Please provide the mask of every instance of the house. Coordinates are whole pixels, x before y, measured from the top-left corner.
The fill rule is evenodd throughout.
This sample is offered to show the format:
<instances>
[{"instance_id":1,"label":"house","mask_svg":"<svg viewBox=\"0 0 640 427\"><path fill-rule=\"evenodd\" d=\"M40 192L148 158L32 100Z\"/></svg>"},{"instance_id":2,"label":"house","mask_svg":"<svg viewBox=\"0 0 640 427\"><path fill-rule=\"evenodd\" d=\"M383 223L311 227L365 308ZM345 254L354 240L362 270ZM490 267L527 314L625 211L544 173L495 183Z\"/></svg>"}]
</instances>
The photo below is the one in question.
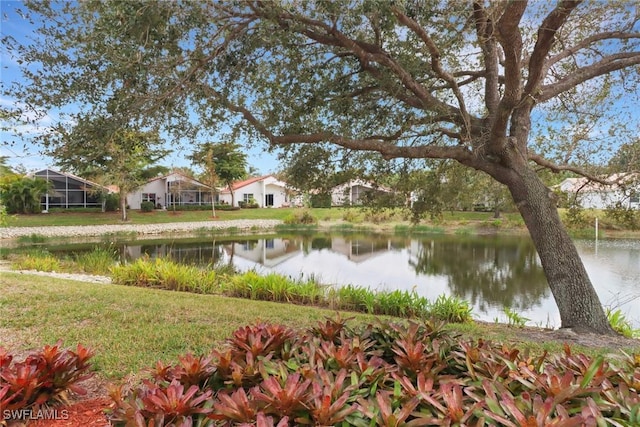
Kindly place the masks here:
<instances>
[{"instance_id":1,"label":"house","mask_svg":"<svg viewBox=\"0 0 640 427\"><path fill-rule=\"evenodd\" d=\"M368 192L392 193L392 190L385 187L375 185L375 183L358 179L355 180L350 180L333 188L331 191L331 202L332 206L358 205L362 204L362 197Z\"/></svg>"},{"instance_id":2,"label":"house","mask_svg":"<svg viewBox=\"0 0 640 427\"><path fill-rule=\"evenodd\" d=\"M142 202L146 201L153 202L156 207L169 207L174 205L209 205L211 202L211 187L204 184L179 172L173 172L167 175L157 177L150 180L127 195L127 202L130 209L140 209Z\"/></svg>"},{"instance_id":3,"label":"house","mask_svg":"<svg viewBox=\"0 0 640 427\"><path fill-rule=\"evenodd\" d=\"M51 208L103 208L103 199L102 195L110 192L106 187L69 173L54 170L47 168L31 174L32 176L46 180L51 184L51 191L41 196L41 203L42 211L46 213Z\"/></svg>"},{"instance_id":4,"label":"house","mask_svg":"<svg viewBox=\"0 0 640 427\"><path fill-rule=\"evenodd\" d=\"M267 176L253 177L243 181L236 182L232 185L233 193L233 197L228 187L220 191L219 198L220 202L235 206L239 206L240 202L250 203L251 202L257 203L259 207L287 207L292 205L292 191L285 182L279 180L273 175L265 175Z\"/></svg>"},{"instance_id":5,"label":"house","mask_svg":"<svg viewBox=\"0 0 640 427\"><path fill-rule=\"evenodd\" d=\"M640 174L636 173L621 173L605 177L607 181L619 183L619 184L606 185L590 181L586 178L567 178L553 188L566 193L570 201L575 199L582 208L604 209L619 202L622 206L634 209L640 209Z\"/></svg>"}]
</instances>

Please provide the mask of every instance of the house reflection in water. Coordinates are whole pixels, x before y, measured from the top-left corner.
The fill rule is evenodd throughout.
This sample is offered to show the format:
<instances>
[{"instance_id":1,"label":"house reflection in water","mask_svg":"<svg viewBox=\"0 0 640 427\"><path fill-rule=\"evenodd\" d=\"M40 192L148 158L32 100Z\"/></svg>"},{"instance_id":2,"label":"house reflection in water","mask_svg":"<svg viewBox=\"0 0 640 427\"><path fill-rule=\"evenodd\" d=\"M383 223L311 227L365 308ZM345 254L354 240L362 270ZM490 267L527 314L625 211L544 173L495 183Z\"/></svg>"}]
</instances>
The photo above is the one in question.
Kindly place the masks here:
<instances>
[{"instance_id":1,"label":"house reflection in water","mask_svg":"<svg viewBox=\"0 0 640 427\"><path fill-rule=\"evenodd\" d=\"M343 255L352 262L357 264L395 249L391 239L366 239L335 237L306 239L298 237L296 238L278 238L249 240L224 244L225 252L228 257L237 257L270 268L274 267L298 255L307 254L313 251L328 250L334 253Z\"/></svg>"},{"instance_id":2,"label":"house reflection in water","mask_svg":"<svg viewBox=\"0 0 640 427\"><path fill-rule=\"evenodd\" d=\"M224 244L224 249L227 256L232 258L236 256L262 265L266 267L273 267L293 257L302 252L303 248L303 239L272 238L267 239L249 240L238 242L232 242Z\"/></svg>"}]
</instances>

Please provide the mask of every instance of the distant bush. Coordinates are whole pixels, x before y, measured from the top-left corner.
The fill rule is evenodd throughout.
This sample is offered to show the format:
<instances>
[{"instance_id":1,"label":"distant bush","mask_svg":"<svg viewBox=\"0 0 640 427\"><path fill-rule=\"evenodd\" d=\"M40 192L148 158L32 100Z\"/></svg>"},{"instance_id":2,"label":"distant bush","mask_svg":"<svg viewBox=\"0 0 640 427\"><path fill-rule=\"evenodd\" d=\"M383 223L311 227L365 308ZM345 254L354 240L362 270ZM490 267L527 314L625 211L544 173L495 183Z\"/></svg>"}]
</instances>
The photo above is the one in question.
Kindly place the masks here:
<instances>
[{"instance_id":1,"label":"distant bush","mask_svg":"<svg viewBox=\"0 0 640 427\"><path fill-rule=\"evenodd\" d=\"M176 205L175 208L176 211L204 211L211 210L211 204L203 204L199 205L193 204L187 205ZM228 204L217 204L214 206L216 210L225 211L231 211L238 210L241 208L236 206L232 206ZM166 208L173 210L175 206L171 205Z\"/></svg>"},{"instance_id":2,"label":"distant bush","mask_svg":"<svg viewBox=\"0 0 640 427\"><path fill-rule=\"evenodd\" d=\"M239 202L238 203L239 207L243 209L252 209L259 208L259 206L257 202L249 202L241 201Z\"/></svg>"},{"instance_id":3,"label":"distant bush","mask_svg":"<svg viewBox=\"0 0 640 427\"><path fill-rule=\"evenodd\" d=\"M120 201L119 200L119 195L114 193L111 193L104 196L105 210L107 212L113 212L118 210Z\"/></svg>"},{"instance_id":4,"label":"distant bush","mask_svg":"<svg viewBox=\"0 0 640 427\"><path fill-rule=\"evenodd\" d=\"M640 211L635 210L618 202L617 203L607 206L605 213L606 217L617 225L626 229L637 230L640 226Z\"/></svg>"},{"instance_id":5,"label":"distant bush","mask_svg":"<svg viewBox=\"0 0 640 427\"><path fill-rule=\"evenodd\" d=\"M283 221L284 223L289 225L300 224L317 224L317 219L307 210L298 210L300 211L295 211L291 214L286 217Z\"/></svg>"},{"instance_id":6,"label":"distant bush","mask_svg":"<svg viewBox=\"0 0 640 427\"><path fill-rule=\"evenodd\" d=\"M141 204L141 212L151 212L155 209L155 205L153 202L149 201L143 201Z\"/></svg>"},{"instance_id":7,"label":"distant bush","mask_svg":"<svg viewBox=\"0 0 640 427\"><path fill-rule=\"evenodd\" d=\"M50 208L49 211L51 213L61 214L66 213L102 213L102 207L71 207L69 208Z\"/></svg>"}]
</instances>

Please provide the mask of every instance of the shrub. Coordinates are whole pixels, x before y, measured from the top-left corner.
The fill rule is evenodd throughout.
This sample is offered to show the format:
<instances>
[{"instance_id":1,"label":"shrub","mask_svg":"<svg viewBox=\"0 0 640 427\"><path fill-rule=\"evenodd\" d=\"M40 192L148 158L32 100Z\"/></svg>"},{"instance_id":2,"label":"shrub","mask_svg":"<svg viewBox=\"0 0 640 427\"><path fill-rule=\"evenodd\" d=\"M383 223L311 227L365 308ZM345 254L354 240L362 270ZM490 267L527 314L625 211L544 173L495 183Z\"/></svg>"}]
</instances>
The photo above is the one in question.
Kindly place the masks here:
<instances>
[{"instance_id":1,"label":"shrub","mask_svg":"<svg viewBox=\"0 0 640 427\"><path fill-rule=\"evenodd\" d=\"M245 202L247 201L239 201L238 204L240 208L245 209L254 209L259 207L258 203L250 200L251 201Z\"/></svg>"},{"instance_id":2,"label":"shrub","mask_svg":"<svg viewBox=\"0 0 640 427\"><path fill-rule=\"evenodd\" d=\"M145 201L141 202L141 212L151 212L155 209L155 205L153 202L149 201Z\"/></svg>"},{"instance_id":3,"label":"shrub","mask_svg":"<svg viewBox=\"0 0 640 427\"><path fill-rule=\"evenodd\" d=\"M104 247L95 247L92 251L79 254L75 254L75 260L81 267L84 272L91 274L108 274L116 262L118 254L117 250L110 246Z\"/></svg>"},{"instance_id":4,"label":"shrub","mask_svg":"<svg viewBox=\"0 0 640 427\"><path fill-rule=\"evenodd\" d=\"M84 395L86 391L77 384L91 376L89 360L94 352L78 344L75 351L67 349L60 349L61 341L53 346L46 346L41 350L30 354L21 362L16 362L13 356L0 347L0 409L0 421L15 418L12 414L24 415L29 413L21 410L36 405L66 401L67 396L70 391Z\"/></svg>"},{"instance_id":5,"label":"shrub","mask_svg":"<svg viewBox=\"0 0 640 427\"><path fill-rule=\"evenodd\" d=\"M343 221L351 223L361 222L357 211L353 209L345 209L345 210L342 216Z\"/></svg>"},{"instance_id":6,"label":"shrub","mask_svg":"<svg viewBox=\"0 0 640 427\"><path fill-rule=\"evenodd\" d=\"M532 357L518 349L481 340L467 341L448 333L441 325L430 322L399 324L382 322L351 329L344 320L337 317L306 331L296 331L284 326L260 323L237 329L223 347L206 356L183 355L175 365L158 364L151 372L151 378L127 393L123 386L111 391L115 406L111 420L116 425L198 425L205 426L250 425L343 425L364 426L387 425L640 425L640 398L637 392L640 381L640 370L633 356L592 357L572 354L568 346L562 355Z\"/></svg>"},{"instance_id":7,"label":"shrub","mask_svg":"<svg viewBox=\"0 0 640 427\"><path fill-rule=\"evenodd\" d=\"M317 224L317 219L307 210L300 210L294 212L286 217L283 221L284 223L289 225L304 224Z\"/></svg>"},{"instance_id":8,"label":"shrub","mask_svg":"<svg viewBox=\"0 0 640 427\"><path fill-rule=\"evenodd\" d=\"M119 200L119 195L114 193L111 193L104 195L105 211L108 212L113 212L118 210L120 201Z\"/></svg>"},{"instance_id":9,"label":"shrub","mask_svg":"<svg viewBox=\"0 0 640 427\"><path fill-rule=\"evenodd\" d=\"M605 213L606 217L611 220L617 225L624 228L632 230L637 230L640 226L640 212L622 204L623 203L618 202L614 204L607 206Z\"/></svg>"},{"instance_id":10,"label":"shrub","mask_svg":"<svg viewBox=\"0 0 640 427\"><path fill-rule=\"evenodd\" d=\"M458 298L454 296L450 296L440 295L435 302L431 303L429 307L429 314L436 319L449 322L463 323L472 320L471 314L472 310L467 301Z\"/></svg>"},{"instance_id":11,"label":"shrub","mask_svg":"<svg viewBox=\"0 0 640 427\"><path fill-rule=\"evenodd\" d=\"M571 228L583 228L589 226L589 221L584 212L584 210L578 203L574 202L569 207L566 211L564 220L567 226Z\"/></svg>"},{"instance_id":12,"label":"shrub","mask_svg":"<svg viewBox=\"0 0 640 427\"><path fill-rule=\"evenodd\" d=\"M31 270L51 272L52 271L59 271L62 269L62 265L58 259L45 250L33 250L18 257L12 264L12 268L22 270Z\"/></svg>"}]
</instances>

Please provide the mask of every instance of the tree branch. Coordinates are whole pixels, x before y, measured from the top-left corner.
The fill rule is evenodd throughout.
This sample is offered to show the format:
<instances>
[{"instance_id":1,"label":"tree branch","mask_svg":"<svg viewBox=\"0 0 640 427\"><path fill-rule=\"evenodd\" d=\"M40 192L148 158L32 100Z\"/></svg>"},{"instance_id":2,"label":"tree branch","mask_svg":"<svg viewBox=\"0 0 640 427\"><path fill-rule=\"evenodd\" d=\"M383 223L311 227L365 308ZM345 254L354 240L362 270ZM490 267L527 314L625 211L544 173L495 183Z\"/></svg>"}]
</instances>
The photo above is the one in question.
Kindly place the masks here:
<instances>
[{"instance_id":1,"label":"tree branch","mask_svg":"<svg viewBox=\"0 0 640 427\"><path fill-rule=\"evenodd\" d=\"M332 143L341 147L358 151L374 151L380 153L385 159L402 158L416 158L455 159L462 163L469 164L474 161L473 154L463 146L440 146L432 145L410 146L400 146L390 143L400 137L401 133L383 137L355 138L348 138L329 132L320 132L309 134L296 134L276 135L246 108L233 103L213 88L205 86L203 90L223 103L226 108L233 112L239 114L273 145L312 144L326 142Z\"/></svg>"},{"instance_id":2,"label":"tree branch","mask_svg":"<svg viewBox=\"0 0 640 427\"><path fill-rule=\"evenodd\" d=\"M640 64L640 52L631 52L627 53L621 53L605 57L600 61L589 66L583 67L577 70L577 71L555 83L541 87L538 95L534 97L537 102L542 102L550 99L578 85L596 77L631 66Z\"/></svg>"},{"instance_id":3,"label":"tree branch","mask_svg":"<svg viewBox=\"0 0 640 427\"><path fill-rule=\"evenodd\" d=\"M397 6L392 6L391 9L398 18L400 22L415 33L423 42L427 48L431 57L431 66L436 75L450 84L451 89L457 99L466 134L466 140L471 139L471 124L470 115L467 109L464 98L456 81L453 75L443 69L440 59L441 54L433 40L425 30L413 19L402 13Z\"/></svg>"},{"instance_id":4,"label":"tree branch","mask_svg":"<svg viewBox=\"0 0 640 427\"><path fill-rule=\"evenodd\" d=\"M615 183L594 175L581 168L569 165L558 165L529 150L528 155L528 159L532 161L541 166L550 170L554 173L558 173L563 171L567 171L575 173L584 177L591 181L599 183L605 185L611 185L615 184Z\"/></svg>"},{"instance_id":5,"label":"tree branch","mask_svg":"<svg viewBox=\"0 0 640 427\"><path fill-rule=\"evenodd\" d=\"M483 54L485 67L486 71L485 75L486 79L485 84L485 105L489 113L489 117L495 117L499 102L500 97L499 92L499 70L498 65L499 63L497 45L495 35L495 27L494 23L487 15L482 2L474 1L473 6L477 37Z\"/></svg>"},{"instance_id":6,"label":"tree branch","mask_svg":"<svg viewBox=\"0 0 640 427\"><path fill-rule=\"evenodd\" d=\"M565 0L560 3L543 21L538 31L538 37L531 56L529 60L528 79L523 92L528 95L533 93L540 84L544 76L545 59L554 43L556 33L561 26L565 23L573 9L579 5L582 0Z\"/></svg>"},{"instance_id":7,"label":"tree branch","mask_svg":"<svg viewBox=\"0 0 640 427\"><path fill-rule=\"evenodd\" d=\"M497 25L499 42L505 55L504 67L505 83L505 91L496 111L495 119L491 126L492 142L488 147L495 155L501 152L506 142L507 127L512 110L520 99L521 89L521 72L520 68L522 47L522 36L519 29L519 24L527 5L526 1L516 1L508 4L499 20Z\"/></svg>"}]
</instances>

